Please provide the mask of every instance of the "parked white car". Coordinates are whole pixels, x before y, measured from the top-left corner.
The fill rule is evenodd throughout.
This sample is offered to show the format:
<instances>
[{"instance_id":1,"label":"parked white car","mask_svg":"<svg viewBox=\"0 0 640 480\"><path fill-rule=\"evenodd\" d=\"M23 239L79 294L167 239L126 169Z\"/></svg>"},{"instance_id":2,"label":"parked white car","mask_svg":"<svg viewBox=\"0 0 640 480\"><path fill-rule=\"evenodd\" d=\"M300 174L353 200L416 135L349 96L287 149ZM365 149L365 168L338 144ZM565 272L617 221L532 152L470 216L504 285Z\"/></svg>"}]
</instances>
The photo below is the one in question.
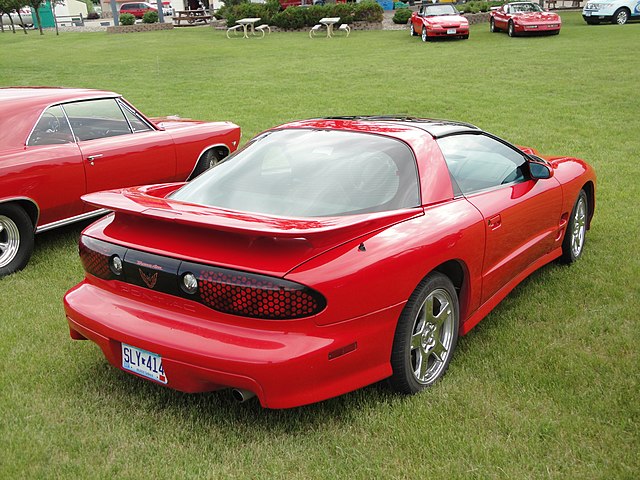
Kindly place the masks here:
<instances>
[{"instance_id":1,"label":"parked white car","mask_svg":"<svg viewBox=\"0 0 640 480\"><path fill-rule=\"evenodd\" d=\"M640 0L597 0L595 1L588 1L584 6L582 14L585 21L591 25L603 22L610 22L622 25L628 22L629 20L640 19Z\"/></svg>"}]
</instances>

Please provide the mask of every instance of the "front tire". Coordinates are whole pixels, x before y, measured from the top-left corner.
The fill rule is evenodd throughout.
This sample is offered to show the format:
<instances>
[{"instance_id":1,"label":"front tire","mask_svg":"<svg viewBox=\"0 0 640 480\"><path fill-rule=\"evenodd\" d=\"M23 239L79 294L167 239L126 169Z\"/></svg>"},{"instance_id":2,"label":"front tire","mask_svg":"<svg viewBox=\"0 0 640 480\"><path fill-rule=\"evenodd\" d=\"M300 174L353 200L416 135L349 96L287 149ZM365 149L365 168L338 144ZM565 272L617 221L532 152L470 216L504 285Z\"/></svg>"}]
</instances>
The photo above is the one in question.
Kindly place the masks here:
<instances>
[{"instance_id":1,"label":"front tire","mask_svg":"<svg viewBox=\"0 0 640 480\"><path fill-rule=\"evenodd\" d=\"M394 337L391 358L393 373L389 380L390 387L401 393L414 394L432 385L443 376L448 367L457 343L459 324L459 311L457 294L449 278L438 272L432 272L421 282L411 296L399 318Z\"/></svg>"},{"instance_id":2,"label":"front tire","mask_svg":"<svg viewBox=\"0 0 640 480\"><path fill-rule=\"evenodd\" d=\"M490 32L492 33L496 33L500 30L495 26L495 22L493 18L491 18L490 21Z\"/></svg>"},{"instance_id":3,"label":"front tire","mask_svg":"<svg viewBox=\"0 0 640 480\"><path fill-rule=\"evenodd\" d=\"M587 222L589 214L589 210L587 196L584 190L581 190L572 210L567 226L562 245L562 251L561 262L567 264L573 263L581 257L584 250L584 246L586 238L586 234Z\"/></svg>"},{"instance_id":4,"label":"front tire","mask_svg":"<svg viewBox=\"0 0 640 480\"><path fill-rule=\"evenodd\" d=\"M614 14L612 23L620 25L622 25L626 24L629 18L630 13L627 9L623 8L619 8Z\"/></svg>"},{"instance_id":5,"label":"front tire","mask_svg":"<svg viewBox=\"0 0 640 480\"><path fill-rule=\"evenodd\" d=\"M423 42L427 42L428 40L427 30L425 26L424 28L423 26L421 36Z\"/></svg>"},{"instance_id":6,"label":"front tire","mask_svg":"<svg viewBox=\"0 0 640 480\"><path fill-rule=\"evenodd\" d=\"M412 37L417 35L415 31L415 28L412 22L411 21L410 28L410 34Z\"/></svg>"},{"instance_id":7,"label":"front tire","mask_svg":"<svg viewBox=\"0 0 640 480\"><path fill-rule=\"evenodd\" d=\"M509 21L508 26L508 33L509 37L515 37L516 35L514 23L511 21Z\"/></svg>"},{"instance_id":8,"label":"front tire","mask_svg":"<svg viewBox=\"0 0 640 480\"><path fill-rule=\"evenodd\" d=\"M20 270L25 267L29 260L33 251L34 241L34 228L31 219L23 209L16 205L0 205L0 278Z\"/></svg>"}]
</instances>

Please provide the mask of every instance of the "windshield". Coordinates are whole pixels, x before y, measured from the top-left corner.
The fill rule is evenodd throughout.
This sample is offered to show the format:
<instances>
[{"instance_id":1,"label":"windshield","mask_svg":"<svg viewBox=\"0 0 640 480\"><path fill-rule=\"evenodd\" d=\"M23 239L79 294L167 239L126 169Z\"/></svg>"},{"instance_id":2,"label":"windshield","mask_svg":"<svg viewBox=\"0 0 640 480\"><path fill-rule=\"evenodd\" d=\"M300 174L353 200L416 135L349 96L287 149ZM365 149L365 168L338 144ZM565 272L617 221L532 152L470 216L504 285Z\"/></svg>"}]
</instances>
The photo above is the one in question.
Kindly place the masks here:
<instances>
[{"instance_id":1,"label":"windshield","mask_svg":"<svg viewBox=\"0 0 640 480\"><path fill-rule=\"evenodd\" d=\"M385 211L414 207L420 205L417 170L413 154L409 147L400 141L372 134L340 131L288 129L268 133L249 144L246 148L198 177L174 193L171 198L191 203L257 213L281 216L306 217L334 216Z\"/></svg>"},{"instance_id":2,"label":"windshield","mask_svg":"<svg viewBox=\"0 0 640 480\"><path fill-rule=\"evenodd\" d=\"M438 4L436 5L430 5L426 6L425 12L424 12L426 16L430 16L453 15L457 15L458 11L450 4Z\"/></svg>"},{"instance_id":3,"label":"windshield","mask_svg":"<svg viewBox=\"0 0 640 480\"><path fill-rule=\"evenodd\" d=\"M542 8L538 5L533 3L519 3L515 4L510 4L510 13L524 13L541 12Z\"/></svg>"}]
</instances>

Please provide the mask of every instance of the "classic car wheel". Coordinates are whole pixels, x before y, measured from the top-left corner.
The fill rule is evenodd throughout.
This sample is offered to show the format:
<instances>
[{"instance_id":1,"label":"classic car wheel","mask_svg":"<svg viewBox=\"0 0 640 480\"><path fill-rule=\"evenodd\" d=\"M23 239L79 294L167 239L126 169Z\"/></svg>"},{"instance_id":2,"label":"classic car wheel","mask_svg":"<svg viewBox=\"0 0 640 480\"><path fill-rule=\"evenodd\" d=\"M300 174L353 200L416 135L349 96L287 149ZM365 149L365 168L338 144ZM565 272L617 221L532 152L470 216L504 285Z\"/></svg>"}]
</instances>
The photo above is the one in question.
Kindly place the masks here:
<instances>
[{"instance_id":1,"label":"classic car wheel","mask_svg":"<svg viewBox=\"0 0 640 480\"><path fill-rule=\"evenodd\" d=\"M624 8L619 8L614 14L612 23L615 23L619 25L623 25L626 24L629 18L629 12L628 10Z\"/></svg>"},{"instance_id":2,"label":"classic car wheel","mask_svg":"<svg viewBox=\"0 0 640 480\"><path fill-rule=\"evenodd\" d=\"M22 208L14 205L0 205L0 277L10 274L23 268L27 263L32 253L34 244L33 225L30 218Z\"/></svg>"},{"instance_id":3,"label":"classic car wheel","mask_svg":"<svg viewBox=\"0 0 640 480\"><path fill-rule=\"evenodd\" d=\"M195 177L199 175L205 171L211 168L219 163L221 159L218 157L213 149L211 149L204 153L199 160L197 165L194 170L193 177Z\"/></svg>"},{"instance_id":4,"label":"classic car wheel","mask_svg":"<svg viewBox=\"0 0 640 480\"><path fill-rule=\"evenodd\" d=\"M581 190L571 213L563 241L562 248L563 253L561 259L565 263L571 263L579 259L583 252L586 238L586 227L588 216L588 205L587 196L584 190Z\"/></svg>"},{"instance_id":5,"label":"classic car wheel","mask_svg":"<svg viewBox=\"0 0 640 480\"><path fill-rule=\"evenodd\" d=\"M490 32L495 33L499 31L499 29L495 26L495 22L493 18L491 18L490 21Z\"/></svg>"},{"instance_id":6,"label":"classic car wheel","mask_svg":"<svg viewBox=\"0 0 640 480\"><path fill-rule=\"evenodd\" d=\"M515 37L516 35L514 24L512 21L509 21L508 26L508 35L511 37Z\"/></svg>"},{"instance_id":7,"label":"classic car wheel","mask_svg":"<svg viewBox=\"0 0 640 480\"><path fill-rule=\"evenodd\" d=\"M458 301L455 289L449 278L439 272L433 272L420 283L408 301L399 319L394 338L391 359L393 373L389 380L391 387L401 393L413 394L433 384L446 372L457 343L459 318Z\"/></svg>"},{"instance_id":8,"label":"classic car wheel","mask_svg":"<svg viewBox=\"0 0 640 480\"><path fill-rule=\"evenodd\" d=\"M421 37L423 42L427 42L428 40L427 30L426 27L423 27Z\"/></svg>"},{"instance_id":9,"label":"classic car wheel","mask_svg":"<svg viewBox=\"0 0 640 480\"><path fill-rule=\"evenodd\" d=\"M414 23L411 23L410 28L410 35L412 36L416 36L415 28L413 24Z\"/></svg>"}]
</instances>

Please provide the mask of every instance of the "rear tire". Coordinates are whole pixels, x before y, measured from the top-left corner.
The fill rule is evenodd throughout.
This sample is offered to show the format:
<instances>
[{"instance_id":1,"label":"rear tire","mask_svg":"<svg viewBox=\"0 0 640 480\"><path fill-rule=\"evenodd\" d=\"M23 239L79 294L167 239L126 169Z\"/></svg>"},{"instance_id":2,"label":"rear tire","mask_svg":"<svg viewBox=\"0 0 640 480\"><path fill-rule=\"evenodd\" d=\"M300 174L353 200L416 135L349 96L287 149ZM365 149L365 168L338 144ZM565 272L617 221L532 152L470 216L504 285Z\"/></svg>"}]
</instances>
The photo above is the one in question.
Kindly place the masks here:
<instances>
[{"instance_id":1,"label":"rear tire","mask_svg":"<svg viewBox=\"0 0 640 480\"><path fill-rule=\"evenodd\" d=\"M214 149L210 149L201 156L193 173L192 178L194 178L202 173L218 164L224 157L221 158Z\"/></svg>"},{"instance_id":2,"label":"rear tire","mask_svg":"<svg viewBox=\"0 0 640 480\"><path fill-rule=\"evenodd\" d=\"M458 298L454 287L449 278L438 272L431 272L418 286L409 299L401 314L396 328L391 355L392 376L388 380L391 387L398 392L406 394L414 394L432 385L444 375L448 367L457 343L459 324Z\"/></svg>"},{"instance_id":3,"label":"rear tire","mask_svg":"<svg viewBox=\"0 0 640 480\"><path fill-rule=\"evenodd\" d=\"M411 21L410 28L410 34L413 38L413 36L417 36L416 31L415 33L415 28L412 22Z\"/></svg>"},{"instance_id":4,"label":"rear tire","mask_svg":"<svg viewBox=\"0 0 640 480\"><path fill-rule=\"evenodd\" d=\"M589 209L587 196L584 190L581 190L575 203L568 221L567 226L562 245L562 251L561 262L567 264L577 261L582 255L586 238L586 233L587 223L589 216Z\"/></svg>"},{"instance_id":5,"label":"rear tire","mask_svg":"<svg viewBox=\"0 0 640 480\"><path fill-rule=\"evenodd\" d=\"M25 211L17 205L9 204L5 205L0 205L0 278L20 270L25 267L29 260L33 251L34 243L34 227L31 219Z\"/></svg>"}]
</instances>

